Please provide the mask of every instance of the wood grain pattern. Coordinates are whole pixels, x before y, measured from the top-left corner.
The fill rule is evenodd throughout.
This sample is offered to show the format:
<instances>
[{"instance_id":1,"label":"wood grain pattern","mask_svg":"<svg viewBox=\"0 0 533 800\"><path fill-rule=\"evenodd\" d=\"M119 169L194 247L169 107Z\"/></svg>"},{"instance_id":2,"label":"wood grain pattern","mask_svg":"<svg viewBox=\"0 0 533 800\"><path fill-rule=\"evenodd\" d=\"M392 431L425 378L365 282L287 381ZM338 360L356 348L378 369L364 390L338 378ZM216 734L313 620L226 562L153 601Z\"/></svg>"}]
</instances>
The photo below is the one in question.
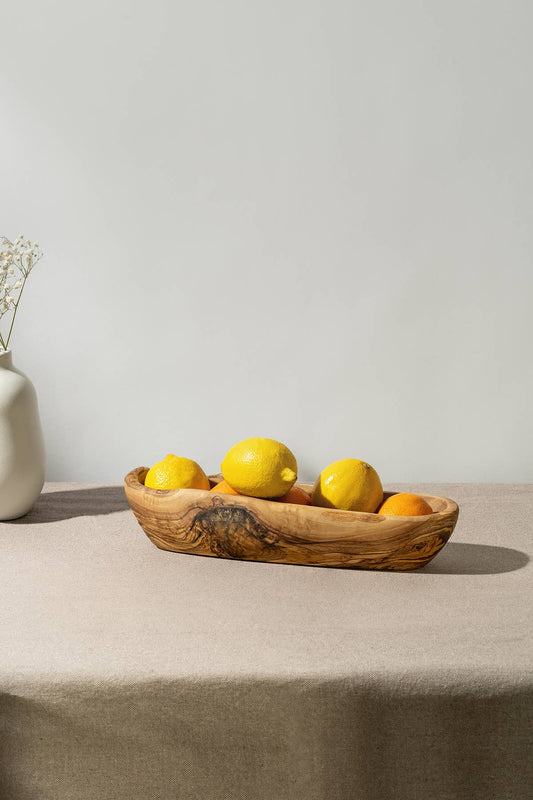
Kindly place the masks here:
<instances>
[{"instance_id":1,"label":"wood grain pattern","mask_svg":"<svg viewBox=\"0 0 533 800\"><path fill-rule=\"evenodd\" d=\"M442 497L422 495L433 509L433 514L419 517L403 517L324 509L315 507L280 503L248 497L221 494L192 489L164 491L151 489L144 486L147 467L139 467L128 474L124 481L126 495L131 508L143 530L158 548L177 552L236 559L294 564L386 570L412 570L427 564L448 541L456 524L459 509L454 501ZM209 476L213 486L222 476ZM305 490L310 491L312 485L300 484Z\"/></svg>"}]
</instances>

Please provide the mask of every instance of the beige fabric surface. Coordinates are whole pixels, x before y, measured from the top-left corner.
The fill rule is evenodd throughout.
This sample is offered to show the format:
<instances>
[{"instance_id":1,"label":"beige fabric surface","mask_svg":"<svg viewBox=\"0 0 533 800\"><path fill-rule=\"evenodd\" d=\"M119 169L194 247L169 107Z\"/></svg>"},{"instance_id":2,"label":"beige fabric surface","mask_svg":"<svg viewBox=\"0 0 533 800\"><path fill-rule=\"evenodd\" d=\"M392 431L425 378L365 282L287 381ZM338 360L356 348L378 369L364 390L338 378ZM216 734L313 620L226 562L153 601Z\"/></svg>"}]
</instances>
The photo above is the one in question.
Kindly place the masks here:
<instances>
[{"instance_id":1,"label":"beige fabric surface","mask_svg":"<svg viewBox=\"0 0 533 800\"><path fill-rule=\"evenodd\" d=\"M121 487L50 483L28 517L0 525L0 797L4 800L414 800L527 800L533 796L532 552L533 485L398 485L386 488L426 491L455 498L462 509L452 540L427 568L411 573L387 573L251 563L189 556L161 551L152 545L127 507Z\"/></svg>"}]
</instances>

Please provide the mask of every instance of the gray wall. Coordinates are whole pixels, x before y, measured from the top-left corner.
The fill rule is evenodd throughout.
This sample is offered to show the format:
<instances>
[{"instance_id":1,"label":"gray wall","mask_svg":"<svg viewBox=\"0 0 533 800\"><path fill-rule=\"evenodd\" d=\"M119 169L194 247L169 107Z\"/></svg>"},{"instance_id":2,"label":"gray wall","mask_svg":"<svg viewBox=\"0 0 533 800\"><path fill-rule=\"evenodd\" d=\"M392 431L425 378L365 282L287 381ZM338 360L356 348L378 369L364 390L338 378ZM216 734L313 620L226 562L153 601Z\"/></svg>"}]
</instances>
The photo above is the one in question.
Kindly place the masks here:
<instances>
[{"instance_id":1,"label":"gray wall","mask_svg":"<svg viewBox=\"0 0 533 800\"><path fill-rule=\"evenodd\" d=\"M532 281L533 221L532 2L459 0L418 1L256 0L38 2L31 0L3 5L0 90L1 230L14 238L21 232L40 242L47 255L32 276L12 342L15 361L33 380L38 390L49 455L49 480L119 481L132 466L151 463L172 451L198 460L207 471L216 471L228 446L251 434L283 439L297 454L302 478L312 478L326 464L345 455L369 460L386 482L426 480L532 481Z\"/></svg>"}]
</instances>

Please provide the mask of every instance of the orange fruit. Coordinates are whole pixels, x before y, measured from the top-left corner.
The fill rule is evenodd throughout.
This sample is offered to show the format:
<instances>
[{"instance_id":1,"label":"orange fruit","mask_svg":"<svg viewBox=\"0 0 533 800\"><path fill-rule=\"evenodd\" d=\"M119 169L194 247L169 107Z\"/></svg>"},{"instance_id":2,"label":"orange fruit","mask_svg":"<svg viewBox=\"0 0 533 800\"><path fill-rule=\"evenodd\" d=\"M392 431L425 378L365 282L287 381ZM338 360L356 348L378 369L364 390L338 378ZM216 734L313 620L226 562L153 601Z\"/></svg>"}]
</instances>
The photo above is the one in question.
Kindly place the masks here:
<instances>
[{"instance_id":1,"label":"orange fruit","mask_svg":"<svg viewBox=\"0 0 533 800\"><path fill-rule=\"evenodd\" d=\"M223 480L216 485L210 490L213 492L225 493L235 495L241 494L231 487L227 481Z\"/></svg>"},{"instance_id":2,"label":"orange fruit","mask_svg":"<svg viewBox=\"0 0 533 800\"><path fill-rule=\"evenodd\" d=\"M409 493L398 493L391 496L386 500L382 504L377 511L377 514L407 516L416 516L425 515L433 513L431 506L421 497L415 494Z\"/></svg>"},{"instance_id":3,"label":"orange fruit","mask_svg":"<svg viewBox=\"0 0 533 800\"><path fill-rule=\"evenodd\" d=\"M305 490L298 486L293 486L286 494L281 497L274 499L278 502L306 505L311 505L311 497Z\"/></svg>"}]
</instances>

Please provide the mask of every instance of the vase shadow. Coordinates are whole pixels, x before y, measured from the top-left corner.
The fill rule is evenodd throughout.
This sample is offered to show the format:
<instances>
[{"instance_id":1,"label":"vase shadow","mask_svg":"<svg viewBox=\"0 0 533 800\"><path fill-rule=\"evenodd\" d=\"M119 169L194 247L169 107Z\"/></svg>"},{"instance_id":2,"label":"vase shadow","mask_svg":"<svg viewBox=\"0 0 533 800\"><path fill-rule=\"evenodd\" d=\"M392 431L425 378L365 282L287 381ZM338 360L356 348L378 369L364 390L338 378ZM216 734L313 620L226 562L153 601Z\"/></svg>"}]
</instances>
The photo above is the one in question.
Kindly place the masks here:
<instances>
[{"instance_id":1,"label":"vase shadow","mask_svg":"<svg viewBox=\"0 0 533 800\"><path fill-rule=\"evenodd\" d=\"M42 493L29 513L24 516L14 520L7 521L3 524L34 524L56 522L82 516L90 516L103 515L126 511L129 507L122 486L104 486Z\"/></svg>"},{"instance_id":2,"label":"vase shadow","mask_svg":"<svg viewBox=\"0 0 533 800\"><path fill-rule=\"evenodd\" d=\"M521 569L529 563L530 559L526 553L512 548L491 545L449 542L427 566L412 572L418 574L467 575L484 575L505 573Z\"/></svg>"}]
</instances>

